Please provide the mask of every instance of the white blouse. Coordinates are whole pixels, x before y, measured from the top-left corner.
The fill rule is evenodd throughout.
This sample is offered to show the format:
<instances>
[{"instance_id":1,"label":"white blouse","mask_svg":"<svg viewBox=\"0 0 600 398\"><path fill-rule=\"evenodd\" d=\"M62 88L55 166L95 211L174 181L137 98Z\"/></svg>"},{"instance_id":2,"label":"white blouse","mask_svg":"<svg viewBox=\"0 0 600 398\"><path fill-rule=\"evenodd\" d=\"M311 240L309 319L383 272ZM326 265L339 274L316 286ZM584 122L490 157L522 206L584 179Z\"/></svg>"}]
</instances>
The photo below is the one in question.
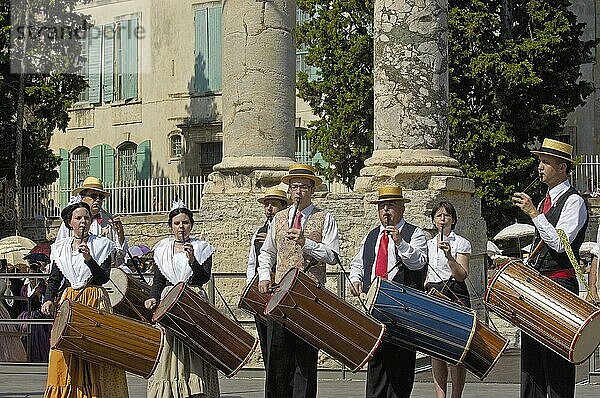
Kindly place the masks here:
<instances>
[{"instance_id":1,"label":"white blouse","mask_svg":"<svg viewBox=\"0 0 600 398\"><path fill-rule=\"evenodd\" d=\"M435 237L427 241L429 267L426 282L438 283L449 279L452 275L451 269L443 250L438 248L437 244L438 234ZM448 236L447 239L450 244L451 252L452 256L456 258L456 254L465 254L470 255L472 250L470 242L466 239L458 235L452 231Z\"/></svg>"}]
</instances>

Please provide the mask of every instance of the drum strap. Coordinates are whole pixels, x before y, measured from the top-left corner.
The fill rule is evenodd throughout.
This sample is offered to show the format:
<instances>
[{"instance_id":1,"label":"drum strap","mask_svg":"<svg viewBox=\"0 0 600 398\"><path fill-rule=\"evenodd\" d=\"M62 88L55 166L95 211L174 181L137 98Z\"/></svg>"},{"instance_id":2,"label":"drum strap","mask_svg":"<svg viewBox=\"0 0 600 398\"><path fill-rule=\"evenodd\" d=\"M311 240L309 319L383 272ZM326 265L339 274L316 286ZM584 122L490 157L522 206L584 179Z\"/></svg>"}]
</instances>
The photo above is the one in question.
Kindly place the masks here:
<instances>
[{"instance_id":1,"label":"drum strap","mask_svg":"<svg viewBox=\"0 0 600 398\"><path fill-rule=\"evenodd\" d=\"M566 233L561 229L557 229L557 232L563 246L573 268L580 282L585 288L588 295L590 294L590 288L584 276L584 271L580 265L577 261L567 237ZM593 303L596 305L599 303Z\"/></svg>"}]
</instances>

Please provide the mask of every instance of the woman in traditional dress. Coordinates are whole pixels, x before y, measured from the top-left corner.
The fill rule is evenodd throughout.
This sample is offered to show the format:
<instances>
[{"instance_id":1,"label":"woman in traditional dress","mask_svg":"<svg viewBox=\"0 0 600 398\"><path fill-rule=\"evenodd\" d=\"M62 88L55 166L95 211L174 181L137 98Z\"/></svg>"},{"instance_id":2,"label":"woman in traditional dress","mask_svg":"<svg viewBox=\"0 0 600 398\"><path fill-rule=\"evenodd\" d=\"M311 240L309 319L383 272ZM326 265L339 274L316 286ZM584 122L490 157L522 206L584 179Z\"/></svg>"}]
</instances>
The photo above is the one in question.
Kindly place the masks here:
<instances>
[{"instance_id":1,"label":"woman in traditional dress","mask_svg":"<svg viewBox=\"0 0 600 398\"><path fill-rule=\"evenodd\" d=\"M470 308L470 299L465 280L468 274L471 245L468 240L458 235L453 231L457 221L456 210L450 202L441 202L432 209L431 217L438 234L427 242L429 267L425 286L427 290L434 288L454 301ZM466 369L462 366L450 366L444 361L432 358L432 371L437 398L446 398L448 370L450 368L452 383L452 398L457 398L461 397L466 377Z\"/></svg>"},{"instance_id":2,"label":"woman in traditional dress","mask_svg":"<svg viewBox=\"0 0 600 398\"><path fill-rule=\"evenodd\" d=\"M60 301L67 299L107 311L111 310L108 294L102 286L109 278L111 254L115 249L115 243L108 239L89 234L91 219L90 207L84 201L66 206L60 214L68 228L73 230L73 236L61 239L51 245L51 272L48 278L46 291L41 309L44 314L51 314L54 309L54 302L63 277L68 285L61 297ZM99 365L53 348L50 353L47 384L44 397L115 398L128 397L128 390L124 371L109 365Z\"/></svg>"},{"instance_id":3,"label":"woman in traditional dress","mask_svg":"<svg viewBox=\"0 0 600 398\"><path fill-rule=\"evenodd\" d=\"M0 362L26 362L27 358L26 352L20 338L15 334L18 330L16 325L6 324L0 323ZM0 278L0 295L9 296L13 294L8 286L8 278ZM0 300L0 319L11 319L10 314L4 304L4 300Z\"/></svg>"},{"instance_id":4,"label":"woman in traditional dress","mask_svg":"<svg viewBox=\"0 0 600 398\"><path fill-rule=\"evenodd\" d=\"M179 282L187 282L190 287L207 300L207 296L201 285L209 281L211 275L213 247L205 241L189 236L194 223L193 214L188 208L178 207L169 212L168 223L173 235L158 242L154 248L155 272L150 297L144 304L149 309L155 309L158 303L173 285ZM220 397L217 369L197 355L181 340L168 331L165 335L165 342L157 368L148 382L148 398Z\"/></svg>"}]
</instances>

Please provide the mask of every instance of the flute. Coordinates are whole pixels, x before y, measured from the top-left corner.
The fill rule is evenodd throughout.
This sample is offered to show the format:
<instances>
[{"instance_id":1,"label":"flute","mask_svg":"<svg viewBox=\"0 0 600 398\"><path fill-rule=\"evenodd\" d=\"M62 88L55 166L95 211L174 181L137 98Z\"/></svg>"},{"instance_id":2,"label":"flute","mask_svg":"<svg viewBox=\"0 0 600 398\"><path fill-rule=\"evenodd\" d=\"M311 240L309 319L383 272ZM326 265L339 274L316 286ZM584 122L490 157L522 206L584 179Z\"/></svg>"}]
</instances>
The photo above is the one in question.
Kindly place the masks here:
<instances>
[{"instance_id":1,"label":"flute","mask_svg":"<svg viewBox=\"0 0 600 398\"><path fill-rule=\"evenodd\" d=\"M391 222L391 215L389 213L385 213L384 215L385 221L386 219L386 224L383 226L385 227L389 226ZM390 234L390 231L387 231L386 229L386 233L389 237Z\"/></svg>"}]
</instances>

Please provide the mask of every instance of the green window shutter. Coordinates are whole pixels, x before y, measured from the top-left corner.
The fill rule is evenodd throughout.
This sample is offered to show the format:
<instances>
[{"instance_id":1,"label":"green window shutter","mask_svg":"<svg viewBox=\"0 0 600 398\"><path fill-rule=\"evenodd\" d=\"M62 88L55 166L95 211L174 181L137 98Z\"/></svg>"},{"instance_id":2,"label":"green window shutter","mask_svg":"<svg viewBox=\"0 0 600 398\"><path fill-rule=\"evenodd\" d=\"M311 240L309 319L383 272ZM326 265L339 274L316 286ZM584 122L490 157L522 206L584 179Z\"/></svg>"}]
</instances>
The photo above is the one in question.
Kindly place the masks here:
<instances>
[{"instance_id":1,"label":"green window shutter","mask_svg":"<svg viewBox=\"0 0 600 398\"><path fill-rule=\"evenodd\" d=\"M208 50L207 54L208 62L208 89L211 91L220 91L222 87L222 26L221 24L222 10L221 6L206 9L208 12Z\"/></svg>"},{"instance_id":2,"label":"green window shutter","mask_svg":"<svg viewBox=\"0 0 600 398\"><path fill-rule=\"evenodd\" d=\"M136 159L137 177L140 181L142 179L147 179L151 178L151 140L147 140L142 142L137 146L136 155Z\"/></svg>"},{"instance_id":3,"label":"green window shutter","mask_svg":"<svg viewBox=\"0 0 600 398\"><path fill-rule=\"evenodd\" d=\"M88 76L89 94L88 98L90 103L100 103L100 87L101 71L102 67L101 63L102 35L98 34L97 32L93 31L95 33L88 36ZM92 33L92 30L88 31Z\"/></svg>"},{"instance_id":4,"label":"green window shutter","mask_svg":"<svg viewBox=\"0 0 600 398\"><path fill-rule=\"evenodd\" d=\"M133 99L137 98L138 74L138 57L137 28L138 20L136 18L122 21L121 47L123 54L123 68L122 73L124 100Z\"/></svg>"},{"instance_id":5,"label":"green window shutter","mask_svg":"<svg viewBox=\"0 0 600 398\"><path fill-rule=\"evenodd\" d=\"M207 9L203 8L195 11L194 21L195 19L195 88L197 92L204 92L208 91L208 72L207 74L208 63L207 59L208 53L207 26Z\"/></svg>"},{"instance_id":6,"label":"green window shutter","mask_svg":"<svg viewBox=\"0 0 600 398\"><path fill-rule=\"evenodd\" d=\"M103 153L103 149L102 145L98 145L90 149L89 160L89 176L93 176L102 179L102 169Z\"/></svg>"},{"instance_id":7,"label":"green window shutter","mask_svg":"<svg viewBox=\"0 0 600 398\"><path fill-rule=\"evenodd\" d=\"M102 98L105 103L111 102L113 99L113 89L114 83L113 79L114 65L114 24L103 25L103 36L104 40L103 45L104 54L103 75L103 93Z\"/></svg>"},{"instance_id":8,"label":"green window shutter","mask_svg":"<svg viewBox=\"0 0 600 398\"><path fill-rule=\"evenodd\" d=\"M66 149L60 148L59 153L60 157L62 158L59 165L59 184L61 192L60 195L60 203L56 204L60 209L66 206L69 201L70 196L69 175L69 153Z\"/></svg>"},{"instance_id":9,"label":"green window shutter","mask_svg":"<svg viewBox=\"0 0 600 398\"><path fill-rule=\"evenodd\" d=\"M111 146L106 144L102 144L102 179L104 183L113 183L115 179L115 150Z\"/></svg>"}]
</instances>

